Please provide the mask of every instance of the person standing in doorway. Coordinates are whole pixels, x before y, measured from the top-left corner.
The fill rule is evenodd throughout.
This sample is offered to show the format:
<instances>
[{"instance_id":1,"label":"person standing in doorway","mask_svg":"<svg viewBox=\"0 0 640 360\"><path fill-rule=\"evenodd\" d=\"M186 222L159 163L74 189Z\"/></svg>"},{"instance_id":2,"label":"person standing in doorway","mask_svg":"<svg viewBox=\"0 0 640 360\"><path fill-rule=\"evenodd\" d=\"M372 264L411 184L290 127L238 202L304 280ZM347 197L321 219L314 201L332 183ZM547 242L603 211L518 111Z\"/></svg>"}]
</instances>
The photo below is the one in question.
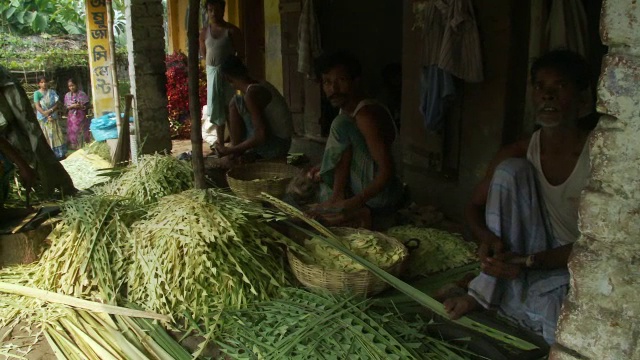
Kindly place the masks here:
<instances>
[{"instance_id":1,"label":"person standing in doorway","mask_svg":"<svg viewBox=\"0 0 640 360\"><path fill-rule=\"evenodd\" d=\"M226 4L225 0L206 0L207 23L202 29L200 35L200 55L206 59L207 88L207 113L212 124L216 126L217 142L224 145L225 124L228 118L228 105L233 95L233 90L230 84L222 78L219 67L223 60L232 55L236 55L244 60L244 39L239 28L224 20L224 16Z\"/></svg>"}]
</instances>

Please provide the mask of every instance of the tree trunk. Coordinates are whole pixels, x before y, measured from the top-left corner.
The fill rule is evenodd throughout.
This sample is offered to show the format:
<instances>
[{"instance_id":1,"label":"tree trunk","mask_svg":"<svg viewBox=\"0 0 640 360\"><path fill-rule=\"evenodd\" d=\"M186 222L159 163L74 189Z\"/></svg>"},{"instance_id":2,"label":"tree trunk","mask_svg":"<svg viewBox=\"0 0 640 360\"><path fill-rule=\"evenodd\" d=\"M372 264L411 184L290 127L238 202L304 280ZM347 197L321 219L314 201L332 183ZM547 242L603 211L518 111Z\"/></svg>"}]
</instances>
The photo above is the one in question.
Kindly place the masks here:
<instances>
[{"instance_id":1,"label":"tree trunk","mask_svg":"<svg viewBox=\"0 0 640 360\"><path fill-rule=\"evenodd\" d=\"M191 123L192 163L195 180L195 187L203 190L206 186L204 174L204 167L203 150L201 128L201 110L199 97L199 14L200 0L189 0L188 30L187 34L188 40L188 80L189 102L189 108Z\"/></svg>"}]
</instances>

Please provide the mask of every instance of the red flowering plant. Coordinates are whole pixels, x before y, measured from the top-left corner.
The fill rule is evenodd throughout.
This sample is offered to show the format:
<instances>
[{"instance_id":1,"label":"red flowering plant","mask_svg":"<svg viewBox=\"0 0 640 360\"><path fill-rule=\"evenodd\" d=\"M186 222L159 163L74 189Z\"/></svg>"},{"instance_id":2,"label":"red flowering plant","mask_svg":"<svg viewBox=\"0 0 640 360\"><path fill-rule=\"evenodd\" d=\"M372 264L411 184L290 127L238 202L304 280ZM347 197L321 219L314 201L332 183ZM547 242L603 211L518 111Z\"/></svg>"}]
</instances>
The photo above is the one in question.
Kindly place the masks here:
<instances>
[{"instance_id":1,"label":"red flowering plant","mask_svg":"<svg viewBox=\"0 0 640 360\"><path fill-rule=\"evenodd\" d=\"M167 107L169 115L170 129L172 138L188 139L190 135L191 120L189 110L188 79L188 71L187 56L181 52L177 51L172 54L166 56L166 75L167 81L166 86L168 101ZM206 75L203 67L199 66L199 85L200 105L206 104Z\"/></svg>"}]
</instances>

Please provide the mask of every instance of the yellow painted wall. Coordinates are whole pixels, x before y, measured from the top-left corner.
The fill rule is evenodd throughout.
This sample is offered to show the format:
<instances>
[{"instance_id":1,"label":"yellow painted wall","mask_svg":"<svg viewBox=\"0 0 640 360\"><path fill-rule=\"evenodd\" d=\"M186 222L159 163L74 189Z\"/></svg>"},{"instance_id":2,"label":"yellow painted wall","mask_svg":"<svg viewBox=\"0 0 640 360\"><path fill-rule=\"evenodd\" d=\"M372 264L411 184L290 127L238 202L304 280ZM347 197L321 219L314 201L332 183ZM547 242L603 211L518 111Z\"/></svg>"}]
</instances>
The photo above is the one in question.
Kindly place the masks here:
<instances>
[{"instance_id":1,"label":"yellow painted wall","mask_svg":"<svg viewBox=\"0 0 640 360\"><path fill-rule=\"evenodd\" d=\"M106 6L102 3L87 0L85 4L86 14L87 40L89 51L89 62L92 92L93 107L96 117L101 115L105 112L114 112L115 108L114 95L114 88L111 65L113 60L107 34L108 30Z\"/></svg>"},{"instance_id":2,"label":"yellow painted wall","mask_svg":"<svg viewBox=\"0 0 640 360\"><path fill-rule=\"evenodd\" d=\"M242 28L241 24L241 15L240 0L226 0L225 16L225 20L241 28Z\"/></svg>"},{"instance_id":3,"label":"yellow painted wall","mask_svg":"<svg viewBox=\"0 0 640 360\"><path fill-rule=\"evenodd\" d=\"M187 54L187 22L188 16L187 12L188 8L188 2L177 0L168 0L167 6L168 36L168 52L172 53L175 51L181 51Z\"/></svg>"},{"instance_id":4,"label":"yellow painted wall","mask_svg":"<svg viewBox=\"0 0 640 360\"><path fill-rule=\"evenodd\" d=\"M273 84L278 90L283 91L283 70L281 48L281 21L279 7L279 1L275 0L264 0L265 26L265 66L266 80ZM168 0L168 29L169 47L168 51L172 53L177 50L187 53L187 2L178 0ZM226 20L242 29L241 8L240 0L227 0L226 12L225 16Z\"/></svg>"},{"instance_id":5,"label":"yellow painted wall","mask_svg":"<svg viewBox=\"0 0 640 360\"><path fill-rule=\"evenodd\" d=\"M266 80L275 86L280 92L284 92L283 79L283 69L281 47L281 20L279 8L279 1L273 0L264 0L265 27L265 68Z\"/></svg>"},{"instance_id":6,"label":"yellow painted wall","mask_svg":"<svg viewBox=\"0 0 640 360\"><path fill-rule=\"evenodd\" d=\"M179 0L168 0L167 6L168 36L168 52L181 51L186 54L188 50L187 45L188 41L187 37L188 17L188 2ZM240 26L240 7L239 0L227 0L225 19L236 26ZM204 12L204 8L200 11Z\"/></svg>"}]
</instances>

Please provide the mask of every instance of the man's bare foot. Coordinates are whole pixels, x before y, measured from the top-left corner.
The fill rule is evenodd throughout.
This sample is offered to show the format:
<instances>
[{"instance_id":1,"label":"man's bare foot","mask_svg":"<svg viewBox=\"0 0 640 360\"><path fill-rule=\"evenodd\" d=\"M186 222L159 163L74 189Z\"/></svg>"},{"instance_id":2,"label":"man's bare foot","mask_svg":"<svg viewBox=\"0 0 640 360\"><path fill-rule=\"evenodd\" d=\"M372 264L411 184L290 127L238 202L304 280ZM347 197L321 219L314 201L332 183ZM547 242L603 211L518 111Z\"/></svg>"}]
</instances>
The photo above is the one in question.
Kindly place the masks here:
<instances>
[{"instance_id":1,"label":"man's bare foot","mask_svg":"<svg viewBox=\"0 0 640 360\"><path fill-rule=\"evenodd\" d=\"M434 293L433 298L440 302L443 302L448 299L458 297L466 294L466 290L455 283L448 283L440 288Z\"/></svg>"},{"instance_id":2,"label":"man's bare foot","mask_svg":"<svg viewBox=\"0 0 640 360\"><path fill-rule=\"evenodd\" d=\"M477 301L470 295L467 294L462 296L451 298L444 301L444 306L445 310L449 315L452 320L458 319L464 315L476 309L479 305Z\"/></svg>"}]
</instances>

